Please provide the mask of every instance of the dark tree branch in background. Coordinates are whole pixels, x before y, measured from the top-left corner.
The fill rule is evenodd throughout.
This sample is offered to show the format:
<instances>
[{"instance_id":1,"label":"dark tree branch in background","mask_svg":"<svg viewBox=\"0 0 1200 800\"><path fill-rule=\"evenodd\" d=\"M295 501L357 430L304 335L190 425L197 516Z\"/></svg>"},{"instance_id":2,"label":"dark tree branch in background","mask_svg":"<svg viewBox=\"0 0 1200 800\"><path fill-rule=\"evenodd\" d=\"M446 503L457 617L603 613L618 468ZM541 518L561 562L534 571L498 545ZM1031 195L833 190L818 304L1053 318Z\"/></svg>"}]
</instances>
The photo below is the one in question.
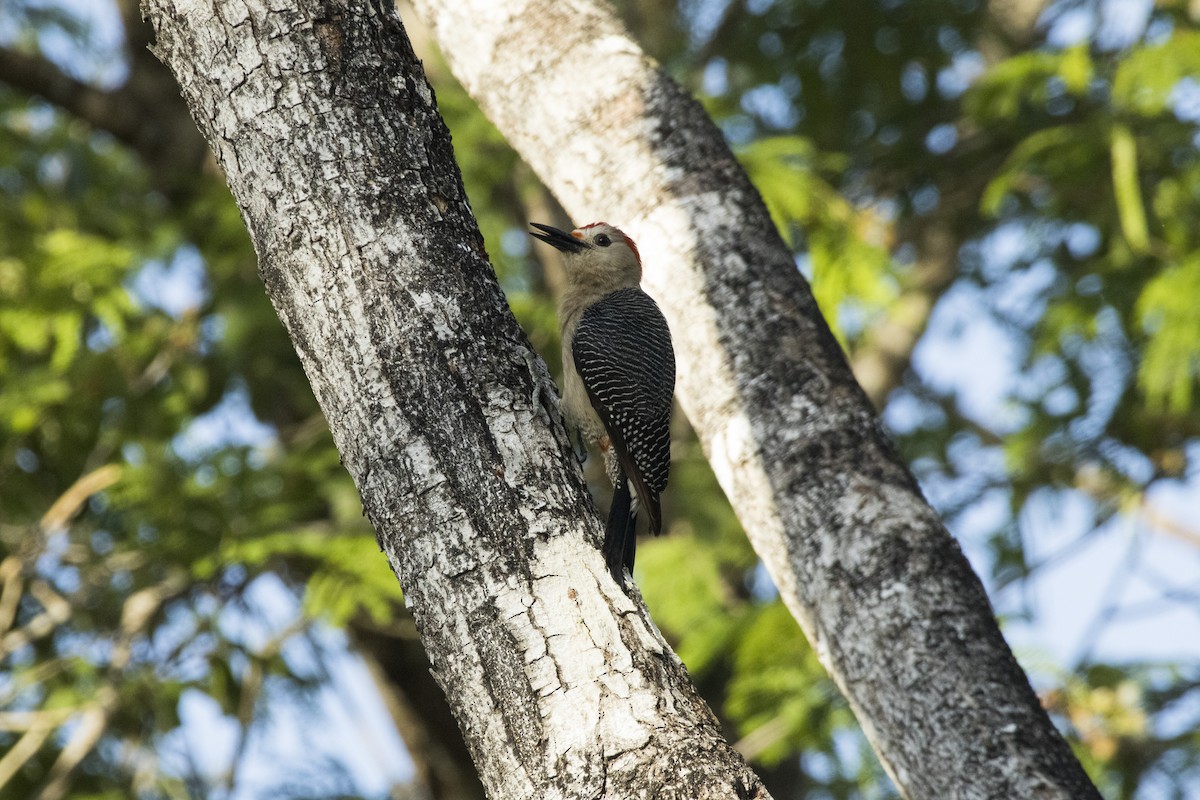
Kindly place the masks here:
<instances>
[{"instance_id":1,"label":"dark tree branch in background","mask_svg":"<svg viewBox=\"0 0 1200 800\"><path fill-rule=\"evenodd\" d=\"M364 623L350 628L353 643L366 661L371 674L385 700L388 711L409 752L420 780L432 797L450 800L482 800L484 793L467 748L440 688L431 674L429 661L415 633L407 638L391 630L380 633Z\"/></svg>"},{"instance_id":2,"label":"dark tree branch in background","mask_svg":"<svg viewBox=\"0 0 1200 800\"><path fill-rule=\"evenodd\" d=\"M882 411L892 390L900 386L910 366L914 350L923 335L938 300L958 276L958 239L940 218L921 227L915 240L917 256L910 279L898 297L883 315L866 330L851 362L853 374L875 408Z\"/></svg>"},{"instance_id":3,"label":"dark tree branch in background","mask_svg":"<svg viewBox=\"0 0 1200 800\"><path fill-rule=\"evenodd\" d=\"M896 239L913 245L915 259L898 298L865 332L850 361L854 376L877 410L883 410L890 393L901 385L911 365L914 350L924 334L938 301L960 275L959 257L962 244L981 228L979 200L995 170L1001 163L1012 145L978 133L943 157L944 164L935 177L939 190L939 205L927 215L913 218L899 228ZM874 174L876 189L887 195L896 195L904 190L904 176Z\"/></svg>"},{"instance_id":4,"label":"dark tree branch in background","mask_svg":"<svg viewBox=\"0 0 1200 800\"><path fill-rule=\"evenodd\" d=\"M642 53L603 3L580 0L569 5L539 0L517 7L480 0L418 0L417 6L463 85L579 223L603 218L623 225L641 245L648 286L670 321L679 361L678 393L718 477L783 598L854 710L889 774L908 798L1097 798L1098 794L1050 720L999 632L983 587L888 441L760 200L709 117Z\"/></svg>"},{"instance_id":5,"label":"dark tree branch in background","mask_svg":"<svg viewBox=\"0 0 1200 800\"><path fill-rule=\"evenodd\" d=\"M149 29L135 17L123 13L128 39L130 66L129 79L117 89L105 90L73 78L44 56L26 53L9 47L0 47L0 80L19 90L41 97L100 130L107 132L139 154L151 168L153 178L161 189L174 199L195 187L195 176L207 157L207 146L193 123L170 75L146 49Z\"/></svg>"},{"instance_id":6,"label":"dark tree branch in background","mask_svg":"<svg viewBox=\"0 0 1200 800\"><path fill-rule=\"evenodd\" d=\"M39 95L99 129L108 131L123 141L132 140L138 120L121 114L118 109L117 93L100 90L67 75L44 56L27 54L11 48L0 47L0 74L5 82L18 89Z\"/></svg>"},{"instance_id":7,"label":"dark tree branch in background","mask_svg":"<svg viewBox=\"0 0 1200 800\"><path fill-rule=\"evenodd\" d=\"M977 44L984 57L993 63L1012 51L1024 49L1032 45L1038 32L1037 23L1051 4L1049 0L988 0L987 5L988 36Z\"/></svg>"},{"instance_id":8,"label":"dark tree branch in background","mask_svg":"<svg viewBox=\"0 0 1200 800\"><path fill-rule=\"evenodd\" d=\"M160 583L131 594L122 606L120 632L109 655L107 669L94 695L81 709L65 745L50 770L46 782L33 800L60 800L66 796L83 761L97 746L115 714L120 711L123 697L119 690L124 672L133 660L134 645L144 636L151 622L169 600L179 595L189 585L184 573L174 572Z\"/></svg>"},{"instance_id":9,"label":"dark tree branch in background","mask_svg":"<svg viewBox=\"0 0 1200 800\"><path fill-rule=\"evenodd\" d=\"M433 95L390 3L311 0L272 11L254 3L148 0L143 7L157 29L155 51L174 72L198 124L217 156L254 242L266 290L290 335L382 546L402 583L434 672L465 735L485 788L492 797L766 798L766 790L721 735L716 721L640 604L626 597L608 575L596 545L601 529L559 418L549 377L510 312L484 252Z\"/></svg>"}]
</instances>

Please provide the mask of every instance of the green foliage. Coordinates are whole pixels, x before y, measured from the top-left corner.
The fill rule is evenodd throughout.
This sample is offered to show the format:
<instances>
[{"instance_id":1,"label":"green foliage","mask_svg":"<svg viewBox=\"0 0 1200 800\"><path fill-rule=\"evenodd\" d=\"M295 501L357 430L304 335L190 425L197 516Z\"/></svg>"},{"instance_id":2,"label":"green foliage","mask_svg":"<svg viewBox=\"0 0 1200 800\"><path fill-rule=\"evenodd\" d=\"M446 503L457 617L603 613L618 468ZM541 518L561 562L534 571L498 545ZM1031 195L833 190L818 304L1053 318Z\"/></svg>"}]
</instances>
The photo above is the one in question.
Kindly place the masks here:
<instances>
[{"instance_id":1,"label":"green foliage","mask_svg":"<svg viewBox=\"0 0 1200 800\"><path fill-rule=\"evenodd\" d=\"M739 631L750 609L743 604L732 603L728 586L722 575L722 564L715 553L698 535L673 530L670 536L644 543L639 550L639 574L647 576L645 581L646 598L658 625L672 637L677 652L693 675L700 676L719 667L733 647ZM678 569L684 562L690 566L687 570Z\"/></svg>"},{"instance_id":2,"label":"green foliage","mask_svg":"<svg viewBox=\"0 0 1200 800\"><path fill-rule=\"evenodd\" d=\"M832 683L825 675L814 654L801 635L795 620L781 602L777 600L759 608L742 632L734 664L734 677L730 680L727 709L746 737L765 729L770 735L757 744L757 758L768 765L777 763L797 749L812 747L830 751L834 733L851 722L848 711Z\"/></svg>"},{"instance_id":3,"label":"green foliage","mask_svg":"<svg viewBox=\"0 0 1200 800\"><path fill-rule=\"evenodd\" d=\"M840 310L851 308L857 317L875 315L897 296L897 285L891 274L891 259L879 241L882 237L882 228L868 211L857 209L818 174L845 168L845 159L819 154L812 142L797 136L760 138L740 150L739 158L762 196L780 233L790 245L806 253L812 264L812 288L819 305L830 318L840 336L844 336L844 326L836 324Z\"/></svg>"},{"instance_id":4,"label":"green foliage","mask_svg":"<svg viewBox=\"0 0 1200 800\"><path fill-rule=\"evenodd\" d=\"M1012 125L1025 116L1042 114L1048 100L1065 94L1082 97L1088 90L1094 75L1094 66L1086 46L1080 45L1059 51L1041 50L1015 55L1002 61L975 82L963 99L963 110L966 116L982 125Z\"/></svg>"},{"instance_id":5,"label":"green foliage","mask_svg":"<svg viewBox=\"0 0 1200 800\"><path fill-rule=\"evenodd\" d=\"M311 617L323 619L334 626L344 626L359 613L366 613L375 624L383 626L392 621L396 607L403 599L396 577L374 538L362 535L335 535L327 530L319 528L311 530L294 530L261 536L232 544L195 565L200 576L214 572L217 568L240 563L258 570L295 561L308 576L303 599L303 608Z\"/></svg>"},{"instance_id":6,"label":"green foliage","mask_svg":"<svg viewBox=\"0 0 1200 800\"><path fill-rule=\"evenodd\" d=\"M73 796L128 796L133 781L142 797L180 795L180 776L144 770L178 733L180 697L198 690L241 719L261 691L308 691L313 679L282 658L279 644L262 649L242 641L226 615L258 613L241 600L260 575L275 573L301 587L309 570L316 576L304 599L314 618L344 620L362 610L378 622L391 619L400 591L362 516L357 493L341 465L289 343L263 294L241 220L226 191L215 184L198 188L193 206L169 210L132 154L45 107L19 100L0 90L0 344L0 569L6 570L5 603L20 600L12 626L19 631L40 617L50 624L4 662L6 679L0 699L3 709L56 714L54 725L76 724L89 707L112 704L102 738L73 783ZM171 263L191 248L197 241L205 279L190 308L164 310L136 292L146 268ZM224 437L187 444L223 398L240 394L273 425L253 447ZM34 796L68 739L53 735L4 788L4 796ZM323 524L339 532L314 545L310 533ZM0 750L9 751L21 732L0 731Z\"/></svg>"},{"instance_id":7,"label":"green foliage","mask_svg":"<svg viewBox=\"0 0 1200 800\"><path fill-rule=\"evenodd\" d=\"M1112 82L1112 100L1116 109L1146 117L1155 117L1171 113L1170 102L1173 93L1183 79L1200 80L1200 31L1186 30L1175 30L1170 37L1161 43L1136 48L1117 66Z\"/></svg>"},{"instance_id":8,"label":"green foliage","mask_svg":"<svg viewBox=\"0 0 1200 800\"><path fill-rule=\"evenodd\" d=\"M1139 384L1153 407L1161 411L1184 414L1194 407L1194 394L1200 374L1200 317L1197 313L1196 301L1200 296L1200 253L1181 263L1168 267L1148 282L1137 304L1138 317L1148 338L1138 373Z\"/></svg>"},{"instance_id":9,"label":"green foliage","mask_svg":"<svg viewBox=\"0 0 1200 800\"><path fill-rule=\"evenodd\" d=\"M1005 202L1011 194L1021 194L1046 211L1055 210L1047 207L1057 201L1043 196L1044 189L1049 186L1083 192L1096 190L1096 173L1107 165L1107 153L1103 133L1080 125L1064 125L1040 129L1021 140L989 183L980 203L983 214L996 217L1004 215L1007 208Z\"/></svg>"}]
</instances>

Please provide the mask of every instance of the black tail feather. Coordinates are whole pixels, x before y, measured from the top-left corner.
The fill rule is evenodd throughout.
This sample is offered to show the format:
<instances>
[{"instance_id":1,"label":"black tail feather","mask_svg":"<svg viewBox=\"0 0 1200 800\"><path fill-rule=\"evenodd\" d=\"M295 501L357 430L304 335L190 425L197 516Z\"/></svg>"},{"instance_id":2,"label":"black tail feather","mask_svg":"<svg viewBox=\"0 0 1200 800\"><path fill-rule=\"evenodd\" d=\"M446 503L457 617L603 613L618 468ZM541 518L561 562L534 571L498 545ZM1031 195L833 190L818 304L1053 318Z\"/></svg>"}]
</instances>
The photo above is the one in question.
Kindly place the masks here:
<instances>
[{"instance_id":1,"label":"black tail feather","mask_svg":"<svg viewBox=\"0 0 1200 800\"><path fill-rule=\"evenodd\" d=\"M615 487L606 529L603 550L607 566L617 583L624 588L624 572L626 568L632 575L636 544L636 513L633 509L629 482L622 476Z\"/></svg>"},{"instance_id":2,"label":"black tail feather","mask_svg":"<svg viewBox=\"0 0 1200 800\"><path fill-rule=\"evenodd\" d=\"M633 573L637 540L636 534L637 510L630 512L627 532L625 537L624 560L624 564L625 568L632 577Z\"/></svg>"}]
</instances>

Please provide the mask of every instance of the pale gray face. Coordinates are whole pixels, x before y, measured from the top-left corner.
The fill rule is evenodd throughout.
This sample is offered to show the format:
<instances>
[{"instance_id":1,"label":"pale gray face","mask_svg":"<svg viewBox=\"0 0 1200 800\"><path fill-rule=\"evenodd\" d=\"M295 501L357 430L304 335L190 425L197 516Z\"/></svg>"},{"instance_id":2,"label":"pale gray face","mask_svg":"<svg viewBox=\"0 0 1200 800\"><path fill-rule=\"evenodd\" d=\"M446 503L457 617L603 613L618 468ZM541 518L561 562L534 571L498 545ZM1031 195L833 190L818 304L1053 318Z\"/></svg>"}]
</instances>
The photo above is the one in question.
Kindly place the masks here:
<instances>
[{"instance_id":1,"label":"pale gray face","mask_svg":"<svg viewBox=\"0 0 1200 800\"><path fill-rule=\"evenodd\" d=\"M530 223L541 233L530 233L535 237L553 246L564 253L568 276L609 276L624 283L640 283L641 271L640 257L632 240L616 227L602 222L597 222L577 228L569 233L540 223Z\"/></svg>"},{"instance_id":2,"label":"pale gray face","mask_svg":"<svg viewBox=\"0 0 1200 800\"><path fill-rule=\"evenodd\" d=\"M618 228L603 222L598 222L573 230L570 235L592 246L593 249L601 250L607 248L613 248L613 252L627 252L640 266L640 258L636 246L631 239Z\"/></svg>"}]
</instances>

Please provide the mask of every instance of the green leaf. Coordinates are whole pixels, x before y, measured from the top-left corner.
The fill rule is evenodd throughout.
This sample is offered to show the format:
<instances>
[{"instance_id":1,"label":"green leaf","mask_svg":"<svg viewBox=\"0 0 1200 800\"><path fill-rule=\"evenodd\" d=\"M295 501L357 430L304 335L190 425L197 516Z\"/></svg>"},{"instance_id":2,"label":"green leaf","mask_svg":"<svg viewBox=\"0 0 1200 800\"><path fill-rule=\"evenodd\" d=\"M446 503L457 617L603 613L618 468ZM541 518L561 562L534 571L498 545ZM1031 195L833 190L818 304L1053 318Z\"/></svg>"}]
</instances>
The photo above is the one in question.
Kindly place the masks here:
<instances>
[{"instance_id":1,"label":"green leaf","mask_svg":"<svg viewBox=\"0 0 1200 800\"><path fill-rule=\"evenodd\" d=\"M803 744L827 743L831 733L831 702L836 694L790 613L779 600L762 607L743 629L734 656L734 673L729 682L726 714L738 724L751 758L767 764L776 763Z\"/></svg>"},{"instance_id":2,"label":"green leaf","mask_svg":"<svg viewBox=\"0 0 1200 800\"><path fill-rule=\"evenodd\" d=\"M859 209L847 200L818 174L818 170L842 167L840 160L818 154L811 143L802 137L787 136L763 139L741 150L739 156L763 198L774 222L785 240L794 247L799 247L801 233L812 265L812 292L840 338L844 337L843 312L852 310L857 317L869 316L885 307L899 292L892 274L891 258L883 245L885 227L869 209Z\"/></svg>"},{"instance_id":3,"label":"green leaf","mask_svg":"<svg viewBox=\"0 0 1200 800\"><path fill-rule=\"evenodd\" d=\"M361 610L379 624L385 624L393 618L393 607L404 599L395 575L373 535L341 535L325 530L293 530L228 542L215 556L197 562L194 569L198 575L211 575L217 567L237 563L262 567L279 558L302 559L310 563L312 571L306 586L303 602L304 611L313 618L322 618L336 626L341 626Z\"/></svg>"},{"instance_id":4,"label":"green leaf","mask_svg":"<svg viewBox=\"0 0 1200 800\"><path fill-rule=\"evenodd\" d=\"M694 535L677 532L670 536L648 541L639 547L638 571L647 578L644 582L648 606L652 608L656 622L677 644L677 653L693 674L702 675L728 650L730 638L736 632L740 619L737 609L730 608L728 593L721 574L717 553ZM688 569L679 569L681 563L687 563Z\"/></svg>"},{"instance_id":5,"label":"green leaf","mask_svg":"<svg viewBox=\"0 0 1200 800\"><path fill-rule=\"evenodd\" d=\"M1196 301L1200 296L1200 255L1192 255L1188 260L1165 269L1149 282L1137 303L1138 318L1147 337L1144 355L1138 370L1138 382L1150 406L1178 414L1187 413L1193 408L1197 382L1200 375L1200 314L1196 314Z\"/></svg>"},{"instance_id":6,"label":"green leaf","mask_svg":"<svg viewBox=\"0 0 1200 800\"><path fill-rule=\"evenodd\" d=\"M1112 94L1113 104L1119 108L1144 116L1157 116L1167 110L1173 90L1184 77L1200 78L1200 32L1193 30L1177 30L1169 39L1156 46L1137 48L1119 64L1113 81Z\"/></svg>"},{"instance_id":7,"label":"green leaf","mask_svg":"<svg viewBox=\"0 0 1200 800\"><path fill-rule=\"evenodd\" d=\"M1043 108L1050 97L1050 80L1057 77L1071 94L1081 95L1086 91L1093 75L1093 66L1085 45L1059 51L1041 50L1019 54L1000 62L979 79L965 94L963 102L965 114L981 124L1010 123L1018 119L1027 108Z\"/></svg>"},{"instance_id":8,"label":"green leaf","mask_svg":"<svg viewBox=\"0 0 1200 800\"><path fill-rule=\"evenodd\" d=\"M1038 177L1061 187L1074 182L1090 178L1101 153L1106 152L1097 148L1095 130L1075 125L1063 125L1038 130L1024 138L1013 150L987 186L982 196L980 206L982 214L993 217L1000 215L1004 207L1004 198L1010 194L1027 194L1039 184Z\"/></svg>"},{"instance_id":9,"label":"green leaf","mask_svg":"<svg viewBox=\"0 0 1200 800\"><path fill-rule=\"evenodd\" d=\"M1137 151L1133 135L1125 125L1115 125L1112 131L1111 143L1112 177L1116 202L1123 232L1127 241L1134 252L1143 253L1149 248L1149 235L1145 209L1138 180Z\"/></svg>"}]
</instances>

